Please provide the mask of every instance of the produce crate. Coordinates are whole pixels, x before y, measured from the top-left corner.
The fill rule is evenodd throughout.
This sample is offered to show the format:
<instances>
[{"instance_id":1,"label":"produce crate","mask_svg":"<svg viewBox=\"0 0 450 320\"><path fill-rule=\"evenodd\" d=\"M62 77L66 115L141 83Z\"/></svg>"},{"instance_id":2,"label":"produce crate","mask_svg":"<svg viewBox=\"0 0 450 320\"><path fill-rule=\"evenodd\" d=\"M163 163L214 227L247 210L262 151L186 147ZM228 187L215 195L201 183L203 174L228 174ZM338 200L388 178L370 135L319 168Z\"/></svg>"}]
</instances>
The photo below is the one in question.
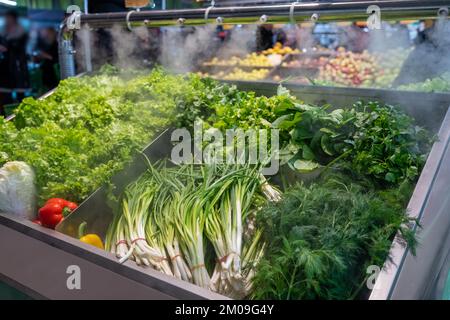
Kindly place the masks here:
<instances>
[{"instance_id":1,"label":"produce crate","mask_svg":"<svg viewBox=\"0 0 450 320\"><path fill-rule=\"evenodd\" d=\"M445 259L450 253L450 214L450 194L448 190L448 184L450 180L450 112L448 111L441 125L436 141L433 146L408 205L408 215L419 220L420 228L416 227L419 244L415 255L410 249L403 246L397 237L391 247L391 253L392 261L386 261L384 270L380 274L371 295L371 299L383 300L388 299L442 299L442 291L439 287L444 269L448 270L450 259L445 263ZM427 114L422 114L422 118L426 118Z\"/></svg>"},{"instance_id":2,"label":"produce crate","mask_svg":"<svg viewBox=\"0 0 450 320\"><path fill-rule=\"evenodd\" d=\"M100 298L193 299L221 299L225 297L166 275L152 269L139 267L130 260L121 265L112 254L83 243L72 237L79 224L84 221L88 222L88 230L104 235L113 215L112 210L107 204L105 188L101 188L94 193L58 227L59 232L42 228L29 221L20 220L0 213L0 249L7 258L0 265L0 275L30 297L80 299ZM427 276L435 271L442 254L437 243L444 243L448 236L446 232L450 227L450 216L435 213L450 210L448 183L450 176L450 95L415 93L404 93L395 91L286 85L291 92L306 102L320 104L327 102L336 107L347 107L357 100L376 100L399 105L408 113L416 118L418 123L436 133L437 137L408 206L409 215L418 219L423 226L418 235L426 234L438 222L439 229L429 241L421 242L416 255L426 254L429 259L414 259L409 250L401 245L398 238L394 240L391 252L392 261L388 261L372 292L371 299L402 299L412 297L429 297L423 287L428 280ZM114 194L119 194L126 184L134 179L145 170L146 164L139 155L128 169L112 178L117 187ZM166 130L143 151L152 161L170 155L170 130ZM80 266L84 280L82 290L68 290L66 284L67 277L66 270L69 265ZM253 90L260 94L272 95L276 93L277 85L273 83L233 82L242 90ZM28 261L27 268L16 268L24 260Z\"/></svg>"},{"instance_id":3,"label":"produce crate","mask_svg":"<svg viewBox=\"0 0 450 320\"><path fill-rule=\"evenodd\" d=\"M271 70L275 68L274 66L242 66L238 65L232 66L212 65L202 65L201 67L201 71L203 72L207 72L216 71L214 72L221 71L231 71L235 68L238 68L244 71L251 71L255 69L267 69Z\"/></svg>"},{"instance_id":4,"label":"produce crate","mask_svg":"<svg viewBox=\"0 0 450 320\"><path fill-rule=\"evenodd\" d=\"M207 73L209 76L219 80L222 78L220 77L216 77L220 71L221 72L228 75L233 72L234 69L239 69L245 72L251 72L254 70L265 70L267 71L267 75L265 76L263 80L266 79L270 79L274 78L270 75L274 74L274 73L277 68L277 66L238 66L240 65L232 66L219 66L214 65L210 66L200 66L199 71L203 73Z\"/></svg>"}]
</instances>

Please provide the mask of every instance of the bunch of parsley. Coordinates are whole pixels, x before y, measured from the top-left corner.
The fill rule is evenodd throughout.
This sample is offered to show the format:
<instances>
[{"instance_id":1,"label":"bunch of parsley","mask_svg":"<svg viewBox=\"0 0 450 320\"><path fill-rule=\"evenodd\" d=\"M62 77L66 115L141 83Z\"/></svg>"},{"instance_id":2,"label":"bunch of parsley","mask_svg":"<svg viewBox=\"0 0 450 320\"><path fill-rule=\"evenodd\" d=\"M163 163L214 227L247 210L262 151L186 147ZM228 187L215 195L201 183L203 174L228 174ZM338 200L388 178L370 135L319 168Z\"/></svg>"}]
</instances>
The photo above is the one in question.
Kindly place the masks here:
<instances>
[{"instance_id":1,"label":"bunch of parsley","mask_svg":"<svg viewBox=\"0 0 450 320\"><path fill-rule=\"evenodd\" d=\"M274 109L279 118L273 122L273 126L281 130L284 148L280 152L281 160L290 165L292 169L302 172L309 172L322 167L339 166L348 167L352 170L370 177L376 185L397 185L406 179L413 181L417 178L425 162L432 140L428 132L414 123L414 119L395 107L377 102L358 102L350 108L328 111L329 106L320 107L308 105L292 100L291 104L286 106L282 109Z\"/></svg>"}]
</instances>

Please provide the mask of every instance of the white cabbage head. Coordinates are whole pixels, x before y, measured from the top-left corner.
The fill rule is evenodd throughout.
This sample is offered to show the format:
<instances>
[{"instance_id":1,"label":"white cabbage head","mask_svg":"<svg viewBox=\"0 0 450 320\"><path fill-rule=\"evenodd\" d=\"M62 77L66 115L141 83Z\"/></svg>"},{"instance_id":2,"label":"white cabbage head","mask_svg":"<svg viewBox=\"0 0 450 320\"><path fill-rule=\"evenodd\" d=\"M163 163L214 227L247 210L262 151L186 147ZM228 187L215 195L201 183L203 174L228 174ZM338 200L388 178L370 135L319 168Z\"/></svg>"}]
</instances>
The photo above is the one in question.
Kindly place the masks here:
<instances>
[{"instance_id":1,"label":"white cabbage head","mask_svg":"<svg viewBox=\"0 0 450 320\"><path fill-rule=\"evenodd\" d=\"M24 162L14 161L5 164L0 170L0 212L10 214L27 219L34 219L36 215L36 193L34 183L34 173L31 167Z\"/></svg>"}]
</instances>

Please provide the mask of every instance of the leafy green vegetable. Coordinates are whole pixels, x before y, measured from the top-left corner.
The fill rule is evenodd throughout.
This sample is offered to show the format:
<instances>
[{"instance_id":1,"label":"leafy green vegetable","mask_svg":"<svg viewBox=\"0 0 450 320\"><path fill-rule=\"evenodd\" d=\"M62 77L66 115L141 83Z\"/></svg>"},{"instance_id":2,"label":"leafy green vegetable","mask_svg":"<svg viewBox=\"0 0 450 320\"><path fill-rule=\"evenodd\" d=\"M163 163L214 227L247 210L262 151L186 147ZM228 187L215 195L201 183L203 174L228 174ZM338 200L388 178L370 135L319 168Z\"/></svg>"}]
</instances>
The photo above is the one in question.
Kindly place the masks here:
<instances>
[{"instance_id":1,"label":"leafy green vegetable","mask_svg":"<svg viewBox=\"0 0 450 320\"><path fill-rule=\"evenodd\" d=\"M347 299L356 297L359 293L361 283L365 282L366 268L370 265L382 266L388 254L393 236L399 230L410 245L415 245L413 232L403 224L409 222L404 213L404 207L410 195L409 183L399 189L382 192L375 192L356 183L350 182L351 178L343 176L331 176L309 186L299 184L287 191L280 202L267 204L257 216L257 225L265 230L265 238L268 245L265 256L260 263L253 282L254 293L253 298L262 299Z\"/></svg>"},{"instance_id":2,"label":"leafy green vegetable","mask_svg":"<svg viewBox=\"0 0 450 320\"><path fill-rule=\"evenodd\" d=\"M336 164L347 166L361 174L365 174L373 178L375 182L382 184L398 184L405 179L414 180L418 175L425 162L425 156L428 151L431 140L426 131L414 125L413 119L394 107L374 102L363 103L359 102L349 109L337 109L331 112L327 112L328 106L318 107L310 106L306 108L293 101L290 108L284 109L278 119L273 122L273 126L283 131L282 136L284 148L281 152L281 159L293 168L303 172L313 171L321 166L328 166Z\"/></svg>"},{"instance_id":3,"label":"leafy green vegetable","mask_svg":"<svg viewBox=\"0 0 450 320\"><path fill-rule=\"evenodd\" d=\"M291 168L303 172L310 172L321 167L344 166L373 178L374 182L380 185L393 185L401 183L404 179L415 180L424 164L431 140L426 131L416 126L413 119L394 107L376 102L358 103L349 108L331 110L329 105L319 107L303 103L290 95L289 90L280 86L277 95L269 98L250 92L241 92L232 87L227 87L208 80L207 87L208 96L213 97L201 106L197 103L191 104L196 112L185 108L184 124L192 128L194 119L189 116L198 117L211 126L223 130L234 128L248 129L267 128L276 128L280 130L280 144L283 149L278 153L282 164L288 163Z\"/></svg>"},{"instance_id":4,"label":"leafy green vegetable","mask_svg":"<svg viewBox=\"0 0 450 320\"><path fill-rule=\"evenodd\" d=\"M200 119L211 126L222 130L235 128L239 128L245 130L251 128L268 128L272 127L272 122L277 119L277 113L285 110L293 106L293 97L289 95L288 91L283 88L279 90L279 94L271 97L259 96L254 92L240 91L234 86L222 84L210 79L197 79L195 86L199 85L204 92L200 96L202 97L201 102L197 101L184 108L179 116L178 126L188 127L192 127L196 120Z\"/></svg>"},{"instance_id":5,"label":"leafy green vegetable","mask_svg":"<svg viewBox=\"0 0 450 320\"><path fill-rule=\"evenodd\" d=\"M406 179L413 181L417 178L426 160L426 156L429 149L431 140L427 132L423 129L414 125L413 119L394 107L373 102L367 104L359 103L355 105L354 116L354 125L356 129L352 142L354 146L350 155L351 167L360 173L365 173L379 181L397 185Z\"/></svg>"},{"instance_id":6,"label":"leafy green vegetable","mask_svg":"<svg viewBox=\"0 0 450 320\"><path fill-rule=\"evenodd\" d=\"M447 73L435 78L425 80L424 82L414 83L400 86L396 89L403 90L411 91L432 92L450 92L450 73Z\"/></svg>"},{"instance_id":7,"label":"leafy green vegetable","mask_svg":"<svg viewBox=\"0 0 450 320\"><path fill-rule=\"evenodd\" d=\"M134 152L143 148L155 134L177 120L178 110L193 110L195 105L209 105L209 97L205 96L206 88L214 89L193 76L189 78L170 75L157 68L149 74L136 73L120 74L110 68L103 73L90 77L72 78L62 81L54 94L43 100L25 99L16 112L16 117L12 123L0 119L0 166L9 161L21 160L32 166L36 173L37 191L41 202L56 196L80 202L102 184L110 180L111 176L122 169L131 158Z\"/></svg>"},{"instance_id":8,"label":"leafy green vegetable","mask_svg":"<svg viewBox=\"0 0 450 320\"><path fill-rule=\"evenodd\" d=\"M317 163L313 162L309 160L296 160L293 165L295 169L299 171L300 172L305 173L310 172L318 168L319 168L320 165Z\"/></svg>"}]
</instances>

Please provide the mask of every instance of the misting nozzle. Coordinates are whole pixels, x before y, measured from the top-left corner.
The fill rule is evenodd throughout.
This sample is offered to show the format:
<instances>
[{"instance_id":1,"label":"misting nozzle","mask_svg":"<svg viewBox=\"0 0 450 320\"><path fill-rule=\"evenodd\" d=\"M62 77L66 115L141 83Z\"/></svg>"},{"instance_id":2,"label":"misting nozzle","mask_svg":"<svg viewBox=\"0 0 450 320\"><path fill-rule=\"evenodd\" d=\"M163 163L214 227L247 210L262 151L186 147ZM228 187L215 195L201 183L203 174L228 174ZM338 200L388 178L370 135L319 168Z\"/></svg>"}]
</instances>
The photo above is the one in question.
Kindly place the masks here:
<instances>
[{"instance_id":1,"label":"misting nozzle","mask_svg":"<svg viewBox=\"0 0 450 320\"><path fill-rule=\"evenodd\" d=\"M268 20L268 16L266 15L262 15L260 18L260 23L266 23Z\"/></svg>"},{"instance_id":2,"label":"misting nozzle","mask_svg":"<svg viewBox=\"0 0 450 320\"><path fill-rule=\"evenodd\" d=\"M448 7L441 7L438 11L438 16L441 17L448 17L449 13L449 11Z\"/></svg>"}]
</instances>

